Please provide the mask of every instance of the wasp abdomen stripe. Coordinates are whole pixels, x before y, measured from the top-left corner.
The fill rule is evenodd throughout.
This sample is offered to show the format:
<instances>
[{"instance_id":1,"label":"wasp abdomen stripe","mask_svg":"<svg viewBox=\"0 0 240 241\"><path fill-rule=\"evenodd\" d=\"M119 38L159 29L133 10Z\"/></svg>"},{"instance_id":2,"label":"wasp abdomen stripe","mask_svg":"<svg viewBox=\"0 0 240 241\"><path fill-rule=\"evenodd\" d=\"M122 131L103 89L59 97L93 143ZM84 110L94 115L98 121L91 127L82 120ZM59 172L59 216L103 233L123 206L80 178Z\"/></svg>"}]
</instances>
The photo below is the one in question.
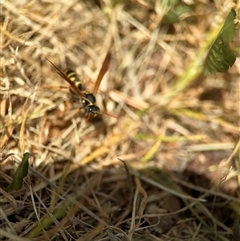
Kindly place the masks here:
<instances>
[{"instance_id":1,"label":"wasp abdomen stripe","mask_svg":"<svg viewBox=\"0 0 240 241\"><path fill-rule=\"evenodd\" d=\"M82 82L79 78L76 72L72 70L69 70L65 71L67 77L76 85L79 90L82 90Z\"/></svg>"}]
</instances>

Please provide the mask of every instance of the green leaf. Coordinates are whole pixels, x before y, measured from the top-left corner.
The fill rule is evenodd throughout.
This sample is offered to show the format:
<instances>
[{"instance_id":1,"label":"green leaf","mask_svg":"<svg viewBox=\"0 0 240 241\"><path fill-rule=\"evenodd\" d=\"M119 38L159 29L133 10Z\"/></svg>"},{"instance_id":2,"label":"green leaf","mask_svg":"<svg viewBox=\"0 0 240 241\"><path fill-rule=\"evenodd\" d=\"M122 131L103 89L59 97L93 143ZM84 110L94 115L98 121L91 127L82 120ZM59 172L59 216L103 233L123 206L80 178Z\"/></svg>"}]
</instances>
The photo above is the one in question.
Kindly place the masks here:
<instances>
[{"instance_id":1,"label":"green leaf","mask_svg":"<svg viewBox=\"0 0 240 241\"><path fill-rule=\"evenodd\" d=\"M212 45L209 51L208 55L206 59L204 72L205 74L217 72L226 72L234 63L236 59L235 55L234 55L229 46L229 43L232 39L234 35L234 21L236 14L234 10L232 9L228 15L222 28L216 39Z\"/></svg>"},{"instance_id":2,"label":"green leaf","mask_svg":"<svg viewBox=\"0 0 240 241\"><path fill-rule=\"evenodd\" d=\"M164 17L162 21L162 23L168 23L170 24L179 22L179 18L175 11L171 9L169 11Z\"/></svg>"},{"instance_id":3,"label":"green leaf","mask_svg":"<svg viewBox=\"0 0 240 241\"><path fill-rule=\"evenodd\" d=\"M163 23L167 24L171 24L178 23L180 21L179 18L182 14L187 13L191 11L192 11L192 7L191 7L188 5L182 3L181 1L177 0L170 0L172 1L167 1L166 4L169 8L169 10L165 16L163 17L162 22Z\"/></svg>"},{"instance_id":4,"label":"green leaf","mask_svg":"<svg viewBox=\"0 0 240 241\"><path fill-rule=\"evenodd\" d=\"M29 165L28 160L30 155L27 151L27 153L24 153L22 161L17 169L15 174L13 180L6 189L7 192L16 191L22 188L23 180L23 178L27 176L28 172L28 169Z\"/></svg>"}]
</instances>

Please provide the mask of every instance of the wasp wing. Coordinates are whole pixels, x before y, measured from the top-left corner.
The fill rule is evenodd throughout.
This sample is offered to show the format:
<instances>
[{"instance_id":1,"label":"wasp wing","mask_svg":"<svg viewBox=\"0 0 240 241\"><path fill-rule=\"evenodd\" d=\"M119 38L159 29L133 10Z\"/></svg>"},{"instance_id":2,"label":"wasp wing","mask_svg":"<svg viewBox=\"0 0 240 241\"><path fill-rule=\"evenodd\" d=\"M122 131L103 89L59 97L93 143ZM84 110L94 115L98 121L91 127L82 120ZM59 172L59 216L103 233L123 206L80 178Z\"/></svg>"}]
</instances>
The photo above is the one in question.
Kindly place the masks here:
<instances>
[{"instance_id":1,"label":"wasp wing","mask_svg":"<svg viewBox=\"0 0 240 241\"><path fill-rule=\"evenodd\" d=\"M111 57L111 53L109 52L108 52L105 58L99 73L96 81L94 86L93 95L96 95L97 92L100 84L101 82L103 77L109 68L110 64Z\"/></svg>"}]
</instances>

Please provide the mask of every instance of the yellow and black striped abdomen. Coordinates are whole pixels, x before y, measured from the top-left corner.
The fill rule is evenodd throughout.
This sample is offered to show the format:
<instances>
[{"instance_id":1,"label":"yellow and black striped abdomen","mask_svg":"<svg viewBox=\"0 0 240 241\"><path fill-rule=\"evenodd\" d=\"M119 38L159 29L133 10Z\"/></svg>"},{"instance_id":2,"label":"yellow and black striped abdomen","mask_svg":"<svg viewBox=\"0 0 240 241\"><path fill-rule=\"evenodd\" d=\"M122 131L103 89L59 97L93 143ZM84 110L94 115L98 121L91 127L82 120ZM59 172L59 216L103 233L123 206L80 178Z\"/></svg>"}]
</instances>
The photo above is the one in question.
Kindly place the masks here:
<instances>
[{"instance_id":1,"label":"yellow and black striped abdomen","mask_svg":"<svg viewBox=\"0 0 240 241\"><path fill-rule=\"evenodd\" d=\"M65 73L68 78L76 85L79 90L82 90L82 82L79 78L76 72L72 70L66 70Z\"/></svg>"}]
</instances>

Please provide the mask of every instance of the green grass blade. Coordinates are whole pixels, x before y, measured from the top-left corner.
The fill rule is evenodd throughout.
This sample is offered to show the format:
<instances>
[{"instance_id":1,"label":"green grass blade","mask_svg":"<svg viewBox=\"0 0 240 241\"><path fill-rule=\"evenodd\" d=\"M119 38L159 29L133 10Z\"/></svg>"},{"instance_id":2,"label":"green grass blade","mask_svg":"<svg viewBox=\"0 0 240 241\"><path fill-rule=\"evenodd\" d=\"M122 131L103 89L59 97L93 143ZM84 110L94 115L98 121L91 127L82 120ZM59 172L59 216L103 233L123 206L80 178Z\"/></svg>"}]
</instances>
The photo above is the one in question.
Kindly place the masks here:
<instances>
[{"instance_id":1,"label":"green grass blade","mask_svg":"<svg viewBox=\"0 0 240 241\"><path fill-rule=\"evenodd\" d=\"M23 180L25 176L26 177L28 173L28 169L29 165L28 160L30 155L27 151L27 153L24 153L22 161L17 169L15 174L13 180L6 189L7 192L16 191L21 189L23 184Z\"/></svg>"},{"instance_id":2,"label":"green grass blade","mask_svg":"<svg viewBox=\"0 0 240 241\"><path fill-rule=\"evenodd\" d=\"M236 14L234 10L231 10L227 17L223 26L221 30L216 39L210 48L205 64L204 74L219 72L226 72L234 63L236 59L235 55L234 55L229 46L229 43L232 39L234 35L234 21Z\"/></svg>"}]
</instances>

